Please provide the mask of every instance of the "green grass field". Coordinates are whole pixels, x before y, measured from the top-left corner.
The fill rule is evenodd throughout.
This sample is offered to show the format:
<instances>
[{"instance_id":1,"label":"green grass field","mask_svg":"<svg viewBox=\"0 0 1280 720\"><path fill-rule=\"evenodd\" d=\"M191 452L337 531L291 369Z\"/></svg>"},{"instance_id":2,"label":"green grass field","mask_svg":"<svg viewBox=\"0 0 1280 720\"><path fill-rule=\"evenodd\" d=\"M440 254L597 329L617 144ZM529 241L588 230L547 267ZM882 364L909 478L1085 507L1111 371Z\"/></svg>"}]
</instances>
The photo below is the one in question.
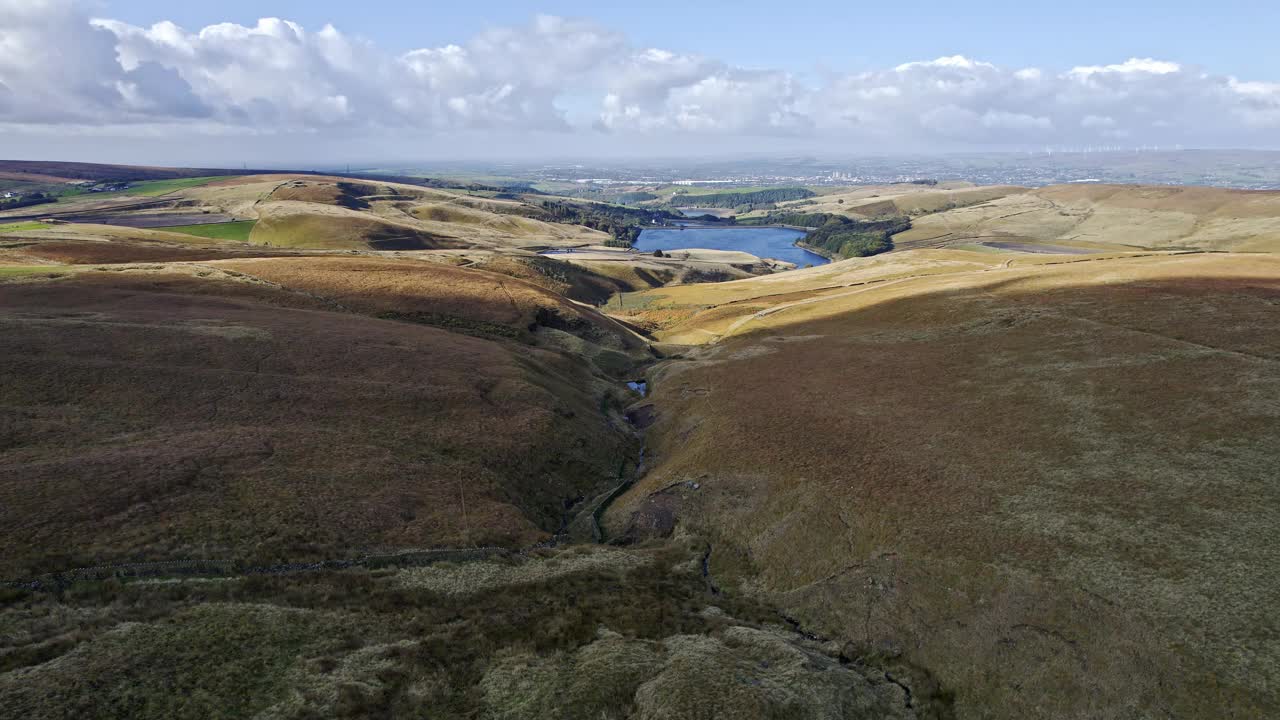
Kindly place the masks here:
<instances>
[{"instance_id":1,"label":"green grass field","mask_svg":"<svg viewBox=\"0 0 1280 720\"><path fill-rule=\"evenodd\" d=\"M157 229L169 232L174 232L217 240L247 242L257 221L255 220L221 223L165 227Z\"/></svg>"},{"instance_id":2,"label":"green grass field","mask_svg":"<svg viewBox=\"0 0 1280 720\"><path fill-rule=\"evenodd\" d=\"M45 223L35 222L22 222L18 223L0 224L0 234L38 230L46 229L51 226Z\"/></svg>"},{"instance_id":3,"label":"green grass field","mask_svg":"<svg viewBox=\"0 0 1280 720\"><path fill-rule=\"evenodd\" d=\"M214 181L232 179L233 176L211 176L207 177L184 178L167 180L148 181L140 182L122 193L122 194L146 197L154 197L185 189L202 186Z\"/></svg>"}]
</instances>

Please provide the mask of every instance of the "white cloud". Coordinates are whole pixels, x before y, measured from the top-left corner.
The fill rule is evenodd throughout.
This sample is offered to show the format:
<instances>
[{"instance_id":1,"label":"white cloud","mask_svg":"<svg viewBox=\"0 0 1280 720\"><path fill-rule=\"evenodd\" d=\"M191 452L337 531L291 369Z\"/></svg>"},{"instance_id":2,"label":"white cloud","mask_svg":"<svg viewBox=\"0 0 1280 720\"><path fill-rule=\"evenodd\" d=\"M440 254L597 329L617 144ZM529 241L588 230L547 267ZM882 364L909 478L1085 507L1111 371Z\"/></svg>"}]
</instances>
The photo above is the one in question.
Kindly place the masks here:
<instances>
[{"instance_id":1,"label":"white cloud","mask_svg":"<svg viewBox=\"0 0 1280 720\"><path fill-rule=\"evenodd\" d=\"M1181 72L1182 68L1178 63L1157 60L1149 58L1144 59L1132 58L1123 63L1101 66L1080 66L1072 69L1068 74L1077 77L1086 78L1094 75L1105 74L1132 75L1136 74L1165 75Z\"/></svg>"},{"instance_id":2,"label":"white cloud","mask_svg":"<svg viewBox=\"0 0 1280 720\"><path fill-rule=\"evenodd\" d=\"M894 69L898 72L908 72L916 69L943 68L952 68L962 70L992 69L996 67L989 63L978 61L959 55L945 57L941 57L931 61L920 61L901 64Z\"/></svg>"},{"instance_id":3,"label":"white cloud","mask_svg":"<svg viewBox=\"0 0 1280 720\"><path fill-rule=\"evenodd\" d=\"M1088 142L1105 138L1168 144L1266 144L1280 127L1280 82L1218 76L1172 61L1138 57L1114 64L1080 65L1062 72L1034 67L1007 69L972 57L952 55L808 83L784 69L746 69L698 55L632 45L623 34L589 21L540 16L523 25L495 28L456 43L395 54L329 25L313 31L285 19L267 18L247 27L229 22L191 31L164 20L146 28L92 16L78 0L0 0L0 124L33 132L42 125L103 134L144 126L157 137L181 127L203 134L340 132L355 135L552 131L564 134L742 137L780 134L878 148L928 148Z\"/></svg>"},{"instance_id":4,"label":"white cloud","mask_svg":"<svg viewBox=\"0 0 1280 720\"><path fill-rule=\"evenodd\" d=\"M1015 146L1086 143L1104 139L1130 138L1152 144L1225 145L1274 144L1275 138L1264 131L1280 129L1280 84L1249 82L1213 75L1178 63L1149 59L1132 59L1118 64L1075 67L1061 74L1037 68L1008 69L956 56L896 66L893 70L844 76L819 91L824 101L812 104L819 129L852 134L874 143L932 147L966 145Z\"/></svg>"},{"instance_id":5,"label":"white cloud","mask_svg":"<svg viewBox=\"0 0 1280 720\"><path fill-rule=\"evenodd\" d=\"M4 120L34 123L57 123L73 121L127 122L158 115L168 117L202 117L210 111L169 68L140 62L124 68L116 59L116 37L108 31L91 27L78 4L59 0L0 0L0 86L7 89L8 100L2 106Z\"/></svg>"}]
</instances>

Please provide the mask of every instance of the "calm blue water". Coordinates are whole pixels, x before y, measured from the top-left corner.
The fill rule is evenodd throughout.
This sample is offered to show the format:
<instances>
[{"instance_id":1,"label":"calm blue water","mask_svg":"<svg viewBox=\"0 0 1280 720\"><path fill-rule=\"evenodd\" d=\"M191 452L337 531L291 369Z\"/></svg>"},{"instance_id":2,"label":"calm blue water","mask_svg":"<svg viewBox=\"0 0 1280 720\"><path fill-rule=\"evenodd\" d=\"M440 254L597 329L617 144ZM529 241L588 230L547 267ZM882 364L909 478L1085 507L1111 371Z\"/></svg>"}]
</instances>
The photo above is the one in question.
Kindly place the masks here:
<instances>
[{"instance_id":1,"label":"calm blue water","mask_svg":"<svg viewBox=\"0 0 1280 720\"><path fill-rule=\"evenodd\" d=\"M801 231L782 228L752 228L736 227L714 228L693 227L685 229L645 229L634 246L639 251L649 253L659 249L664 251L694 248L741 251L763 258L772 258L797 264L800 268L809 265L823 265L831 262L824 257L795 246L795 241L807 234Z\"/></svg>"}]
</instances>

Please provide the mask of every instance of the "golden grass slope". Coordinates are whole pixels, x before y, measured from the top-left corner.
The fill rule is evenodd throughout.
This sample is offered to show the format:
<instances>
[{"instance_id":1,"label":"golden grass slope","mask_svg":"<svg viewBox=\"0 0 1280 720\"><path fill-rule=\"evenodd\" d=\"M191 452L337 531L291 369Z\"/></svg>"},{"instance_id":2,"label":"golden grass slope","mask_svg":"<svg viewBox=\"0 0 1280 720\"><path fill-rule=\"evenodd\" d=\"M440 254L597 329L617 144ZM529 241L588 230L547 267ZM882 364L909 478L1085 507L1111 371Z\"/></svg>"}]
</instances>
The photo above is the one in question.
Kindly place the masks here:
<instances>
[{"instance_id":1,"label":"golden grass slope","mask_svg":"<svg viewBox=\"0 0 1280 720\"><path fill-rule=\"evenodd\" d=\"M710 538L710 574L725 587L765 596L820 633L849 641L866 656L893 657L931 671L956 698L956 717L1268 717L1280 712L1280 652L1274 640L1280 599L1280 550L1273 540L1280 507L1280 258L1254 255L1164 255L1094 259L1044 258L1039 265L983 266L980 253L907 253L834 265L827 273L864 273L870 284L819 289L814 270L790 284L770 277L712 288L665 288L652 294L707 308L676 322L671 332L686 338L700 330L727 338L660 367L649 379L658 418L648 437L651 472L606 515L611 534L641 537L678 526Z\"/></svg>"},{"instance_id":2,"label":"golden grass slope","mask_svg":"<svg viewBox=\"0 0 1280 720\"><path fill-rule=\"evenodd\" d=\"M1194 249L1245 252L1274 252L1280 250L1280 193L1197 187L1082 185L1052 186L915 219L912 230L894 237L895 246L902 249L1005 242L1059 245L1098 250L1135 249Z\"/></svg>"},{"instance_id":3,"label":"golden grass slope","mask_svg":"<svg viewBox=\"0 0 1280 720\"><path fill-rule=\"evenodd\" d=\"M846 294L856 294L881 284L914 278L962 272L978 272L1063 261L1068 258L1032 255L1014 259L992 253L944 250L886 254L760 277L721 283L674 286L623 295L618 303L609 305L610 312L655 329L657 338L666 342L689 345L703 345L733 334L758 314L770 314L785 306L811 303Z\"/></svg>"}]
</instances>

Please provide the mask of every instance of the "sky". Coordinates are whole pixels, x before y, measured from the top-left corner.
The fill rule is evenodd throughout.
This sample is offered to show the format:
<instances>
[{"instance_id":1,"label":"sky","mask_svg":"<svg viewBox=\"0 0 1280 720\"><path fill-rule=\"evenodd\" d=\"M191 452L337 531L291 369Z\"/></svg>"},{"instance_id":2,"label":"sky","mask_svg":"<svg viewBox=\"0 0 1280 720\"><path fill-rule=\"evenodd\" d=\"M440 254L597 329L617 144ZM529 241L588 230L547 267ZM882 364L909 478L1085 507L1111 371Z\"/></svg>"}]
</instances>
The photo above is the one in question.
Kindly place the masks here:
<instances>
[{"instance_id":1,"label":"sky","mask_svg":"<svg viewBox=\"0 0 1280 720\"><path fill-rule=\"evenodd\" d=\"M0 0L0 157L213 165L414 164L433 160L578 159L691 155L991 151L1047 148L1163 146L1280 148L1280 3L1256 1L1104 3L952 2L876 3L792 0L786 3L525 1L368 3L224 0L213 4L145 0Z\"/></svg>"}]
</instances>

